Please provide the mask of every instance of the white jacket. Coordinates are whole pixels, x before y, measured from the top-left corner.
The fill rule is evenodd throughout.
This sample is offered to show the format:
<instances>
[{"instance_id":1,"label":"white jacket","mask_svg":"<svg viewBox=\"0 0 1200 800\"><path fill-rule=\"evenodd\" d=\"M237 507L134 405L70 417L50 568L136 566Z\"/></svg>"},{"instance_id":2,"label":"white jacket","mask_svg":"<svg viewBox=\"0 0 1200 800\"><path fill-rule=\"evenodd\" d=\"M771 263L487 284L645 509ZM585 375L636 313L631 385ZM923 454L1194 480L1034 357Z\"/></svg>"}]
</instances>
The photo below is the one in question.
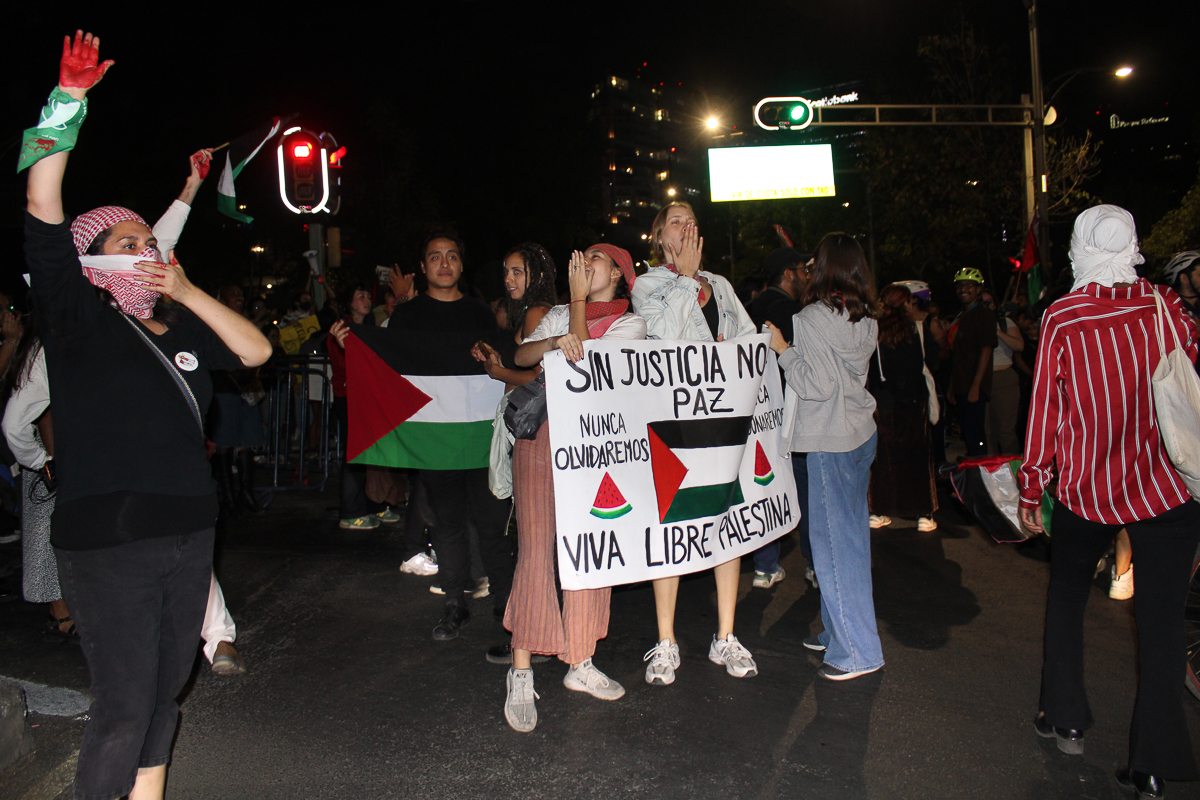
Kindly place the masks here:
<instances>
[{"instance_id":1,"label":"white jacket","mask_svg":"<svg viewBox=\"0 0 1200 800\"><path fill-rule=\"evenodd\" d=\"M635 312L646 320L648 338L699 341L714 341L699 304L700 284L698 280L684 276L664 266L659 266L636 278L632 291L632 302ZM706 278L712 288L718 311L718 332L726 341L755 332L755 326L728 281L723 277L701 270L697 275Z\"/></svg>"},{"instance_id":2,"label":"white jacket","mask_svg":"<svg viewBox=\"0 0 1200 800\"><path fill-rule=\"evenodd\" d=\"M50 405L50 401L44 351L39 345L38 351L29 368L28 378L24 384L14 389L5 409L2 423L3 433L14 456L22 468L35 471L41 468L50 456L35 433L35 422ZM16 380L21 376L12 376Z\"/></svg>"}]
</instances>

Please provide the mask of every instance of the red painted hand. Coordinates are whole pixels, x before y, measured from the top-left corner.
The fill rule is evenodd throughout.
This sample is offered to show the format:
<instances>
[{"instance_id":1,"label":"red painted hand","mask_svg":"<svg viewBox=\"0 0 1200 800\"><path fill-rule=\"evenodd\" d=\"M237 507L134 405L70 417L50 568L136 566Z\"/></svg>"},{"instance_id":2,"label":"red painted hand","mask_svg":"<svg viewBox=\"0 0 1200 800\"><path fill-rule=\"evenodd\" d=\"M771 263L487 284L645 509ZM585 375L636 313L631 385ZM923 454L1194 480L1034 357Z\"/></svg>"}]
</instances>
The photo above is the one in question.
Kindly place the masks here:
<instances>
[{"instance_id":1,"label":"red painted hand","mask_svg":"<svg viewBox=\"0 0 1200 800\"><path fill-rule=\"evenodd\" d=\"M202 181L207 178L211 165L212 151L211 147L196 152L190 156L190 162L192 170L192 174Z\"/></svg>"},{"instance_id":2,"label":"red painted hand","mask_svg":"<svg viewBox=\"0 0 1200 800\"><path fill-rule=\"evenodd\" d=\"M59 85L65 88L78 88L86 90L95 86L102 78L105 73L115 62L110 59L98 64L99 47L100 39L90 33L84 34L82 30L77 30L73 44L69 36L65 37L60 65Z\"/></svg>"}]
</instances>

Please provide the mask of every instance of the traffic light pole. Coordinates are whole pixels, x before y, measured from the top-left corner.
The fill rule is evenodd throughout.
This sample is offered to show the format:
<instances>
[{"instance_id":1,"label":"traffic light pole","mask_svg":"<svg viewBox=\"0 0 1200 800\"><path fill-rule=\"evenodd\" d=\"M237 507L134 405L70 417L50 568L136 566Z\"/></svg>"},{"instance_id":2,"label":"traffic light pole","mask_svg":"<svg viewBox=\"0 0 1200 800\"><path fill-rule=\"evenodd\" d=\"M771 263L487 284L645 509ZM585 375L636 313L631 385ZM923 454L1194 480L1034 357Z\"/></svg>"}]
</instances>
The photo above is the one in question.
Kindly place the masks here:
<instances>
[{"instance_id":1,"label":"traffic light pole","mask_svg":"<svg viewBox=\"0 0 1200 800\"><path fill-rule=\"evenodd\" d=\"M1043 275L1050 279L1049 227L1048 178L1045 133L1045 106L1043 100L1043 87L1041 78L1037 20L1037 0L1025 0L1028 13L1030 41L1032 84L1032 114L1035 174L1037 179L1034 189L1036 203L1037 239Z\"/></svg>"}]
</instances>

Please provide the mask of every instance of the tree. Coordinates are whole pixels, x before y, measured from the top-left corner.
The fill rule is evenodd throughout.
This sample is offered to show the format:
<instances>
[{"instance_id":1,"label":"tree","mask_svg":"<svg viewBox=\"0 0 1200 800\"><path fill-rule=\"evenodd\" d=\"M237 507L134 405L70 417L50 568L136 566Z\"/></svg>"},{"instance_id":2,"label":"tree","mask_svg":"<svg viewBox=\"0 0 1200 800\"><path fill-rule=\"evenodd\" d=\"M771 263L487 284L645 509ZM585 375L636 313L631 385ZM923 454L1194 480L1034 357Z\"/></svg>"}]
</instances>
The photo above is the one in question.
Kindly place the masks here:
<instances>
[{"instance_id":1,"label":"tree","mask_svg":"<svg viewBox=\"0 0 1200 800\"><path fill-rule=\"evenodd\" d=\"M1184 197L1179 207L1170 211L1157 222L1142 243L1142 250L1149 258L1159 261L1166 261L1175 253L1197 247L1200 243L1200 175Z\"/></svg>"}]
</instances>

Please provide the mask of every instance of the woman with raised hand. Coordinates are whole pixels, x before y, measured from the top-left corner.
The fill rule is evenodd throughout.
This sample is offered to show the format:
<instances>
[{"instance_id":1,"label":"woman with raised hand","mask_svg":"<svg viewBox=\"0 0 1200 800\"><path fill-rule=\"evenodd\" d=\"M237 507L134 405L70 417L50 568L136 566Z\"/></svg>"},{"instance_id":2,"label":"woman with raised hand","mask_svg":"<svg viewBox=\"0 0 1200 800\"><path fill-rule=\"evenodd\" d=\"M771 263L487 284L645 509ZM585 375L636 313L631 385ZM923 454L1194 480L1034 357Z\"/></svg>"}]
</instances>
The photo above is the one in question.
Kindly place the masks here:
<instances>
[{"instance_id":1,"label":"woman with raised hand","mask_svg":"<svg viewBox=\"0 0 1200 800\"><path fill-rule=\"evenodd\" d=\"M754 325L726 278L700 269L703 243L692 208L683 201L664 206L652 224L651 242L658 264L638 279L633 295L634 310L645 319L649 338L701 341L722 341L755 333ZM718 612L718 629L710 646L709 660L724 666L733 677L753 677L758 671L751 654L733 635L741 561L740 557L714 567ZM681 661L673 625L680 578L676 576L653 580L659 643L646 654L645 682L654 685L671 685Z\"/></svg>"},{"instance_id":2,"label":"woman with raised hand","mask_svg":"<svg viewBox=\"0 0 1200 800\"><path fill-rule=\"evenodd\" d=\"M571 667L562 681L567 688L609 701L624 696L624 688L591 664L597 641L607 635L611 589L563 590L561 610L555 586L555 554L556 524L548 423L542 424L535 440L517 439L514 450L513 487L520 543L512 590L503 622L512 633L512 666L507 674L506 720L517 732L533 731L537 721L532 665L532 654L555 655ZM645 339L646 322L630 312L629 288L634 282L632 259L627 251L609 244L598 244L572 254L568 274L571 302L551 308L515 354L516 365L530 369L540 363L547 352L558 349L574 362L583 359L585 342L591 339Z\"/></svg>"},{"instance_id":3,"label":"woman with raised hand","mask_svg":"<svg viewBox=\"0 0 1200 800\"><path fill-rule=\"evenodd\" d=\"M878 670L884 663L873 604L868 496L869 474L876 450L875 400L866 389L868 366L878 343L873 277L861 245L847 233L827 233L815 251L813 273L802 300L803 308L794 316L795 344L790 347L777 327L768 322L774 350L790 391L798 397L794 419L783 422L792 425L791 452L807 454L809 532L817 580L820 584L820 608L824 631L803 641L805 647L825 654L818 675L833 682L852 679Z\"/></svg>"},{"instance_id":4,"label":"woman with raised hand","mask_svg":"<svg viewBox=\"0 0 1200 800\"><path fill-rule=\"evenodd\" d=\"M25 132L18 169L29 168L25 251L55 409L55 438L59 483L51 530L63 593L74 615L92 680L93 701L78 758L75 793L78 798L161 798L178 714L177 700L194 662L209 589L217 499L204 448L203 413L213 395L209 370L258 366L270 356L270 345L251 323L192 285L172 252L164 264L148 224L130 210L106 205L68 222L61 202L66 160L86 111L86 96L113 62L98 63L99 39L79 32L64 42L59 81L37 127Z\"/></svg>"}]
</instances>

